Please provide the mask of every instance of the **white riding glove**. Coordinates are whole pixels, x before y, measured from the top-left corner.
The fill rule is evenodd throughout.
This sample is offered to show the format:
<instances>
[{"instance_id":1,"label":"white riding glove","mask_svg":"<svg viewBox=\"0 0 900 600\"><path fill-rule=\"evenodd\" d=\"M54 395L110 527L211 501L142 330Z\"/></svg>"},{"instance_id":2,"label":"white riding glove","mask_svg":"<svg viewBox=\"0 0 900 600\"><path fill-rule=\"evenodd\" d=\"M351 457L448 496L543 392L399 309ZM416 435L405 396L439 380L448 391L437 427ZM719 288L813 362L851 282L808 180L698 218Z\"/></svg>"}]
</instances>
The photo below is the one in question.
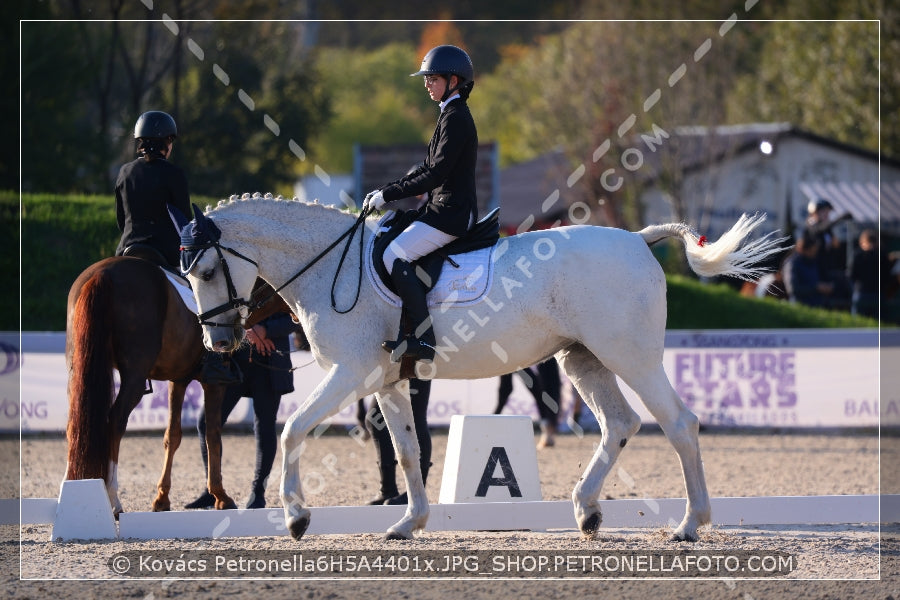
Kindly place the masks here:
<instances>
[{"instance_id":1,"label":"white riding glove","mask_svg":"<svg viewBox=\"0 0 900 600\"><path fill-rule=\"evenodd\" d=\"M364 206L370 207L375 210L381 210L386 203L381 190L374 190L367 195L364 202Z\"/></svg>"}]
</instances>

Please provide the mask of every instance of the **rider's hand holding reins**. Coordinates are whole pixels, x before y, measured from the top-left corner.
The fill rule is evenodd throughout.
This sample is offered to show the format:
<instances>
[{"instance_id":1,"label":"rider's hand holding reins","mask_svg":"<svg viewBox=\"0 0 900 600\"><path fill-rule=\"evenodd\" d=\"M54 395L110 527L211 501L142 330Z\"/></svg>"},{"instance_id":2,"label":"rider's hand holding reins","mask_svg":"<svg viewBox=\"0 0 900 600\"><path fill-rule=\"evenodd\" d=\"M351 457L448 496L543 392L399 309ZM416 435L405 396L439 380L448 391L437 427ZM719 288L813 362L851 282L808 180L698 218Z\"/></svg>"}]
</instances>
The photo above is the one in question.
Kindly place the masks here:
<instances>
[{"instance_id":1,"label":"rider's hand holding reins","mask_svg":"<svg viewBox=\"0 0 900 600\"><path fill-rule=\"evenodd\" d=\"M363 208L364 212L368 208L375 210L380 210L386 203L381 190L373 190L372 192L368 193L364 201Z\"/></svg>"}]
</instances>

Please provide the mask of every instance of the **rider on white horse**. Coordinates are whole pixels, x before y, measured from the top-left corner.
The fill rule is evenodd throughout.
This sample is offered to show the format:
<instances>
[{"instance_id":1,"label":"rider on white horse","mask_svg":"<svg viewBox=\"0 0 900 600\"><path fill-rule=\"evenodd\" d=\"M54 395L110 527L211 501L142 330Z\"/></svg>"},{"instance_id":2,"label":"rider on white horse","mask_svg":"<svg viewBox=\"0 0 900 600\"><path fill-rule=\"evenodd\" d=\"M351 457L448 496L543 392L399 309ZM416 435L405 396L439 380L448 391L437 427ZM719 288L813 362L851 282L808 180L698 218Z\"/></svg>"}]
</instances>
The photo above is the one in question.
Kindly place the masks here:
<instances>
[{"instance_id":1,"label":"rider on white horse","mask_svg":"<svg viewBox=\"0 0 900 600\"><path fill-rule=\"evenodd\" d=\"M474 122L466 102L474 83L474 72L471 59L465 51L451 44L432 48L425 56L418 71L410 76L424 76L425 86L432 100L439 102L441 112L423 164L402 178L369 193L364 201L367 206L379 210L388 202L430 192L429 201L420 211L420 216L388 245L383 260L409 317L411 333L405 334L402 322L397 339L385 341L381 346L390 353L392 362L399 362L403 356L411 356L418 360L431 361L434 357L436 341L426 301L426 289L415 272L414 262L448 244L466 233L477 220L475 173L478 139Z\"/></svg>"}]
</instances>

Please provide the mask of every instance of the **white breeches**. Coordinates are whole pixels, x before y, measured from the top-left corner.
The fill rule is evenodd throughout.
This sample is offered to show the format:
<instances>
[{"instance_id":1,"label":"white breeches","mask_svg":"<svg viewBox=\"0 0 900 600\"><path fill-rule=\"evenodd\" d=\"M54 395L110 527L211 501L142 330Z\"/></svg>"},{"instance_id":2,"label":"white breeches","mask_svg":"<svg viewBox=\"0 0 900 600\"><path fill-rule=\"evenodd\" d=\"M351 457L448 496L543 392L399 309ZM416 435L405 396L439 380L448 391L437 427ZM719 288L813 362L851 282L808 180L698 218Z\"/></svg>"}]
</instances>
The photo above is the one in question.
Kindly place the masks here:
<instances>
[{"instance_id":1,"label":"white breeches","mask_svg":"<svg viewBox=\"0 0 900 600\"><path fill-rule=\"evenodd\" d=\"M448 244L457 238L419 221L415 221L411 224L389 244L383 255L383 260L386 270L391 273L395 260L399 258L407 262L413 262L426 255Z\"/></svg>"}]
</instances>

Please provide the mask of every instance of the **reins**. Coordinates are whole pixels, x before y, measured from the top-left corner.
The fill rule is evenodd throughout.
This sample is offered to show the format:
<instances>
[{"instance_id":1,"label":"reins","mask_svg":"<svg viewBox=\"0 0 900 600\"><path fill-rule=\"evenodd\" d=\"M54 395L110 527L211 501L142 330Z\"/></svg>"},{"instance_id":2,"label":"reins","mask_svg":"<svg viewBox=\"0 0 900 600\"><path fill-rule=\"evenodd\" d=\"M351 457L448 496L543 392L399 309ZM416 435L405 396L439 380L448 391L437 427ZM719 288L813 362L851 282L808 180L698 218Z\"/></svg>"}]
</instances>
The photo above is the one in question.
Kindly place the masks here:
<instances>
[{"instance_id":1,"label":"reins","mask_svg":"<svg viewBox=\"0 0 900 600\"><path fill-rule=\"evenodd\" d=\"M253 351L251 351L249 361L257 366L271 371L280 372L285 372L290 373L294 371L311 365L315 363L315 359L309 361L304 364L290 367L290 368L277 367L264 363L253 360ZM271 352L280 356L286 355L283 351L275 350ZM287 353L288 356L296 351L292 350ZM261 353L257 352L256 353L261 355Z\"/></svg>"},{"instance_id":2,"label":"reins","mask_svg":"<svg viewBox=\"0 0 900 600\"><path fill-rule=\"evenodd\" d=\"M249 301L238 298L222 249L258 267L256 262L241 254L227 247L221 245L216 241L206 246L215 248L223 268L229 297L228 301L197 316L202 325L216 327L223 326L228 327L232 326L207 320L230 309L250 308L250 311L260 308L278 293L311 268L341 243L345 238L349 238L341 256L331 287L331 300L333 310L340 314L345 314L351 311L357 304L361 290L364 233L360 233L359 244L359 256L360 260L356 294L351 306L345 310L338 309L335 294L338 277L350 248L355 233L364 223L366 217L371 213L372 209L364 206L359 215L352 226L284 283L256 301ZM241 314L242 318L246 319L247 315Z\"/></svg>"},{"instance_id":3,"label":"reins","mask_svg":"<svg viewBox=\"0 0 900 600\"><path fill-rule=\"evenodd\" d=\"M361 289L363 249L363 242L364 234L360 233L359 248L359 254L360 258L358 280L356 294L352 304L347 310L339 310L336 305L335 293L336 283L356 231L364 222L366 217L370 214L372 209L364 206L354 224L339 237L284 283L270 292L260 300L253 304L250 310L260 308L279 292L311 268L335 248L342 241L349 236L347 243L343 251L332 282L331 295L332 308L339 314L346 314L354 308L358 301Z\"/></svg>"}]
</instances>

